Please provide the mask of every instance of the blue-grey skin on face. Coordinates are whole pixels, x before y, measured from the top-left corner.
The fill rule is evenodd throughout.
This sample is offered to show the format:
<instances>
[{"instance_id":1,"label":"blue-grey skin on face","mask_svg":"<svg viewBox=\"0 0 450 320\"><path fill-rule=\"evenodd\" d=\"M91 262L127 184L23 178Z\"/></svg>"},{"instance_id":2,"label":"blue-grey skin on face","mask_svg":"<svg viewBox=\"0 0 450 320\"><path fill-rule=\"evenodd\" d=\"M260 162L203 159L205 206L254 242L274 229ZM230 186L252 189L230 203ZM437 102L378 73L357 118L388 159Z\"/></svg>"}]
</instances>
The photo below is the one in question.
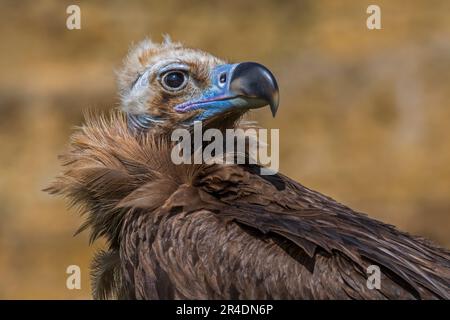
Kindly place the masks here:
<instances>
[{"instance_id":1,"label":"blue-grey skin on face","mask_svg":"<svg viewBox=\"0 0 450 320\"><path fill-rule=\"evenodd\" d=\"M210 82L212 85L197 99L185 102L176 106L175 110L182 113L199 109L204 110L192 120L196 121L202 121L224 112L232 110L245 110L263 107L269 105L274 117L279 104L278 85L272 73L267 68L260 64L252 62L244 62L244 63L220 65L213 69Z\"/></svg>"},{"instance_id":2,"label":"blue-grey skin on face","mask_svg":"<svg viewBox=\"0 0 450 320\"><path fill-rule=\"evenodd\" d=\"M202 110L184 123L189 125L196 121L206 120L218 115L234 111L243 113L247 110L258 108L269 105L273 116L275 116L279 102L278 85L272 73L263 65L253 62L246 62L242 63L217 65L210 73L210 86L194 98L185 101L173 107L174 111L181 114L197 110ZM166 89L175 92L183 90L189 80L189 73L186 65L174 63L166 66L158 70L158 80ZM128 117L129 127L141 130L148 128L158 123L164 123L165 118L151 115L147 113L134 114L130 113ZM134 88L147 90L149 72L145 72L135 83Z\"/></svg>"}]
</instances>

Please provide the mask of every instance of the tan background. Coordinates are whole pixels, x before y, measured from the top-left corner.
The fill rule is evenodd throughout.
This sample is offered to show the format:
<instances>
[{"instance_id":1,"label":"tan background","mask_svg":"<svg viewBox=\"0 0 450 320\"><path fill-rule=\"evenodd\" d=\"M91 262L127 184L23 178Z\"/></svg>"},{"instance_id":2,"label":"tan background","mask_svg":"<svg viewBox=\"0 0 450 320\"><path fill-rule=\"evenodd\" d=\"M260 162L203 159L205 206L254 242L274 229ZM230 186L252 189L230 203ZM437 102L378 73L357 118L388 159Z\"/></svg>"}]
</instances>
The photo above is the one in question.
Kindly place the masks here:
<instances>
[{"instance_id":1,"label":"tan background","mask_svg":"<svg viewBox=\"0 0 450 320\"><path fill-rule=\"evenodd\" d=\"M263 125L281 129L281 171L303 183L357 209L411 232L426 236L443 245L450 246L450 137L449 132L450 108L450 1L301 1L283 4L279 1L257 1L245 3L241 1L177 2L166 0L159 3L104 1L2 1L0 7L0 298L90 298L88 265L93 252L101 243L88 247L87 232L73 239L72 235L82 221L64 200L51 197L40 191L60 169L55 155L64 150L73 126L82 123L82 108L108 109L117 106L114 73L130 44L149 35L160 42L162 33L169 33L174 39L234 61L254 60L267 65L278 77L281 90L281 105L277 119L272 120L267 109L252 114ZM383 31L370 31L365 28L366 8L371 2L381 5ZM70 31L65 28L66 6L73 3L81 4L82 30ZM82 267L82 291L65 289L65 269L70 263Z\"/></svg>"}]
</instances>

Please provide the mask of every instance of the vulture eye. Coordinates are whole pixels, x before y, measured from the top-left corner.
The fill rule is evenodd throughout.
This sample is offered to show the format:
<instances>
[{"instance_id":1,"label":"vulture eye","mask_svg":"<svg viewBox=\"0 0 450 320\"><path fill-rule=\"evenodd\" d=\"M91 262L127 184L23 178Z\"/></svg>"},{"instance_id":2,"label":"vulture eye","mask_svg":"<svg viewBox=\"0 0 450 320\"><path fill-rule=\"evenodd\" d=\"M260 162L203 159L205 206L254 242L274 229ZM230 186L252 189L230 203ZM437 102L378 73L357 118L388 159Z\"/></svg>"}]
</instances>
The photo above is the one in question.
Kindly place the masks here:
<instances>
[{"instance_id":1,"label":"vulture eye","mask_svg":"<svg viewBox=\"0 0 450 320\"><path fill-rule=\"evenodd\" d=\"M162 76L162 80L161 82L164 88L170 91L173 91L180 90L186 86L187 82L187 75L185 72L178 70L174 71L170 71L166 73Z\"/></svg>"}]
</instances>

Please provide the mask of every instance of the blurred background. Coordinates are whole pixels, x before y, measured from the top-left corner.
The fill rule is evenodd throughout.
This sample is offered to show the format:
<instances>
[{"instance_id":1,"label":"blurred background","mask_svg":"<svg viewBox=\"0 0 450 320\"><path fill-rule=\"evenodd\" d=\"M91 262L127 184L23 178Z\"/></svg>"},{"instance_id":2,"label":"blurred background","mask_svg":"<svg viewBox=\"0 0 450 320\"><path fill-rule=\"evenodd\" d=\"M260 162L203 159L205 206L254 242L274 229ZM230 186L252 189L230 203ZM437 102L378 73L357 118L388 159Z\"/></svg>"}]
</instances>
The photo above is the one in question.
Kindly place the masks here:
<instances>
[{"instance_id":1,"label":"blurred background","mask_svg":"<svg viewBox=\"0 0 450 320\"><path fill-rule=\"evenodd\" d=\"M118 106L114 73L131 44L149 36L157 42L166 33L189 46L203 49L231 61L258 61L269 67L279 79L281 104L277 118L272 120L267 109L255 112L250 116L266 127L280 128L281 172L354 208L412 233L426 236L441 245L450 247L450 1L399 1L365 0L343 1L185 1L142 2L138 1L1 1L0 5L0 298L90 299L89 263L94 251L102 247L101 241L89 247L87 233L72 237L82 220L63 199L52 197L41 191L61 169L56 156L65 150L73 127L82 123L82 110L91 108L107 110ZM381 6L382 30L369 31L366 27L366 9L370 3ZM67 290L65 269L72 264L80 265L82 272L82 290ZM81 9L81 30L67 30L66 25L66 7L77 3Z\"/></svg>"}]
</instances>

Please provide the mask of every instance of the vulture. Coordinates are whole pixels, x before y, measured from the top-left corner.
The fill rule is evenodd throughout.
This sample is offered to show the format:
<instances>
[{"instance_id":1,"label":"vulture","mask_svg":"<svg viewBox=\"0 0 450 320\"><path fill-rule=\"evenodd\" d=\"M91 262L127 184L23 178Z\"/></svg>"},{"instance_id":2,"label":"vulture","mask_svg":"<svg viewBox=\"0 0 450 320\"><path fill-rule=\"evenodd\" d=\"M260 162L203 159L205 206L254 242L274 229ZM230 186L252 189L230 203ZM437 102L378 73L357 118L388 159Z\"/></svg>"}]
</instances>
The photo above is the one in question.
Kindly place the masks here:
<instances>
[{"instance_id":1,"label":"vulture","mask_svg":"<svg viewBox=\"0 0 450 320\"><path fill-rule=\"evenodd\" d=\"M73 133L67 152L60 156L63 170L45 191L66 197L86 218L79 231L89 229L91 242L102 237L106 242L105 249L96 254L91 265L92 296L98 299L450 299L450 251L420 237L411 235L354 210L279 173L262 175L259 163L173 163L171 155L175 143L170 136L175 129L184 128L191 134L194 123L200 121L205 129L246 129L254 125L241 119L249 110L269 106L274 116L279 105L278 86L274 75L263 65L253 62L229 63L210 54L167 39L158 44L147 39L130 49L121 69L117 72L121 107L102 115L87 113L85 123ZM372 265L379 269L379 286L369 285Z\"/></svg>"}]
</instances>

